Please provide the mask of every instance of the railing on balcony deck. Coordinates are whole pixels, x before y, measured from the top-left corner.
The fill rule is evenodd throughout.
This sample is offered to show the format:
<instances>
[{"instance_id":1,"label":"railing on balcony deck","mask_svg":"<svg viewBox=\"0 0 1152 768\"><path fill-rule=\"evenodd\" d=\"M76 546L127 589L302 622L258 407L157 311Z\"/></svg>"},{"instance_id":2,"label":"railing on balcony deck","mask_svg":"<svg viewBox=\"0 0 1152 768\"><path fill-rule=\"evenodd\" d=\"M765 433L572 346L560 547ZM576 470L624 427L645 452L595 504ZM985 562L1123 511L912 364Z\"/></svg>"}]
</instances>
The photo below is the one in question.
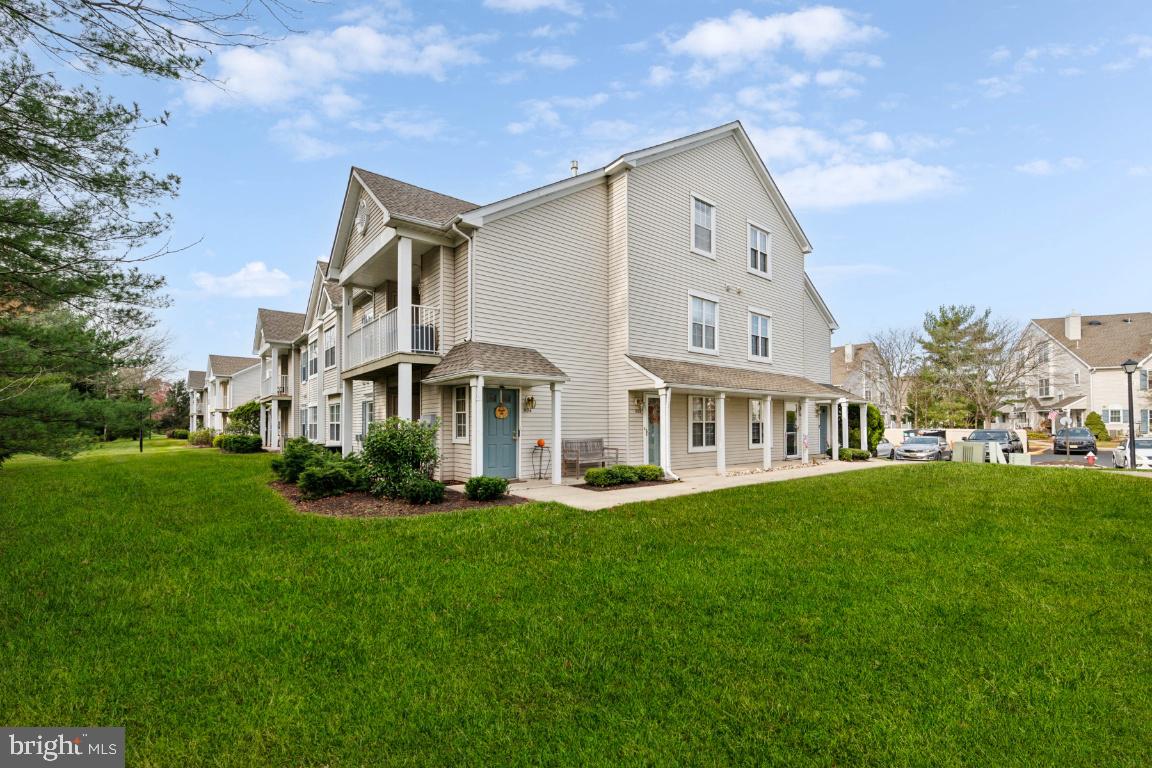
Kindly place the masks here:
<instances>
[{"instance_id":1,"label":"railing on balcony deck","mask_svg":"<svg viewBox=\"0 0 1152 768\"><path fill-rule=\"evenodd\" d=\"M287 396L289 393L288 375L280 375L263 379L261 383L261 394L264 396L276 395L277 396Z\"/></svg>"},{"instance_id":2,"label":"railing on balcony deck","mask_svg":"<svg viewBox=\"0 0 1152 768\"><path fill-rule=\"evenodd\" d=\"M399 350L397 310L392 309L379 317L364 324L347 335L345 347L346 370L395 353ZM412 305L412 352L434 354L439 352L439 308L430 306Z\"/></svg>"}]
</instances>

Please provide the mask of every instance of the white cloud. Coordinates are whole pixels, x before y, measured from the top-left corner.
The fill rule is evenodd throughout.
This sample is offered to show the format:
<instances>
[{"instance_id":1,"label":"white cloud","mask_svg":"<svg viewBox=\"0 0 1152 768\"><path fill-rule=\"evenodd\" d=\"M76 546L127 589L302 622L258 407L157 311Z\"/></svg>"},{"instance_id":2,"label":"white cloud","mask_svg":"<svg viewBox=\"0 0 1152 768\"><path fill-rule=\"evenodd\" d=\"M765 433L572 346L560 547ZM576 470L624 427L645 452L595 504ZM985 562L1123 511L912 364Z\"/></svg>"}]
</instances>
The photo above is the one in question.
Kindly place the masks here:
<instances>
[{"instance_id":1,"label":"white cloud","mask_svg":"<svg viewBox=\"0 0 1152 768\"><path fill-rule=\"evenodd\" d=\"M362 105L359 99L349 95L340 86L336 86L320 97L319 102L325 116L334 119L341 119L359 110Z\"/></svg>"},{"instance_id":2,"label":"white cloud","mask_svg":"<svg viewBox=\"0 0 1152 768\"><path fill-rule=\"evenodd\" d=\"M658 87L662 87L670 83L674 76L674 72L671 68L660 65L650 67L647 82L650 86Z\"/></svg>"},{"instance_id":3,"label":"white cloud","mask_svg":"<svg viewBox=\"0 0 1152 768\"><path fill-rule=\"evenodd\" d=\"M273 141L289 150L295 159L305 161L326 159L340 154L344 149L340 146L315 136L320 127L318 122L311 113L305 112L295 117L283 118L273 125L269 132Z\"/></svg>"},{"instance_id":4,"label":"white cloud","mask_svg":"<svg viewBox=\"0 0 1152 768\"><path fill-rule=\"evenodd\" d=\"M863 76L851 71L842 69L824 70L817 72L813 79L817 85L826 89L832 94L842 98L848 98L859 95L859 90L852 86L864 82Z\"/></svg>"},{"instance_id":5,"label":"white cloud","mask_svg":"<svg viewBox=\"0 0 1152 768\"><path fill-rule=\"evenodd\" d=\"M484 0L484 6L490 9L512 13L526 13L541 10L552 10L574 15L580 15L583 11L581 4L572 0Z\"/></svg>"},{"instance_id":6,"label":"white cloud","mask_svg":"<svg viewBox=\"0 0 1152 768\"><path fill-rule=\"evenodd\" d=\"M786 48L791 48L812 59L820 58L835 49L867 42L881 36L880 29L858 23L850 11L829 6L818 6L793 12L758 17L742 10L735 11L727 18L713 18L698 22L682 37L669 43L669 51L711 62L729 71L739 68L746 62L769 55Z\"/></svg>"},{"instance_id":7,"label":"white cloud","mask_svg":"<svg viewBox=\"0 0 1152 768\"><path fill-rule=\"evenodd\" d=\"M1135 165L1128 168L1128 175L1136 177L1147 177L1152 176L1152 165Z\"/></svg>"},{"instance_id":8,"label":"white cloud","mask_svg":"<svg viewBox=\"0 0 1152 768\"><path fill-rule=\"evenodd\" d=\"M585 125L583 131L585 136L591 139L609 141L621 141L626 140L638 133L640 129L637 125L625 120L596 120Z\"/></svg>"},{"instance_id":9,"label":"white cloud","mask_svg":"<svg viewBox=\"0 0 1152 768\"><path fill-rule=\"evenodd\" d=\"M352 121L349 125L354 129L371 133L385 131L403 139L430 139L438 137L446 127L445 121L423 110L405 109L398 109L375 115L370 119Z\"/></svg>"},{"instance_id":10,"label":"white cloud","mask_svg":"<svg viewBox=\"0 0 1152 768\"><path fill-rule=\"evenodd\" d=\"M271 297L288 295L295 286L289 275L277 268L270 268L262 261L247 262L236 272L226 275L215 275L205 272L197 272L192 274L193 283L203 292L212 295L238 298Z\"/></svg>"},{"instance_id":11,"label":"white cloud","mask_svg":"<svg viewBox=\"0 0 1152 768\"><path fill-rule=\"evenodd\" d=\"M822 282L827 283L870 277L890 276L900 274L899 270L887 265L871 263L860 263L856 264L822 265L808 266L807 271L811 276L818 279Z\"/></svg>"},{"instance_id":12,"label":"white cloud","mask_svg":"<svg viewBox=\"0 0 1152 768\"><path fill-rule=\"evenodd\" d=\"M561 25L544 24L533 29L528 33L528 37L549 39L571 35L576 33L581 25L574 21Z\"/></svg>"},{"instance_id":13,"label":"white cloud","mask_svg":"<svg viewBox=\"0 0 1152 768\"><path fill-rule=\"evenodd\" d=\"M1011 50L1004 46L1000 46L989 54L988 60L993 63L1001 63L1010 60L1012 55Z\"/></svg>"},{"instance_id":14,"label":"white cloud","mask_svg":"<svg viewBox=\"0 0 1152 768\"><path fill-rule=\"evenodd\" d=\"M1084 162L1081 158L1069 156L1053 161L1045 159L1039 159L1027 162L1014 166L1015 171L1029 175L1040 176L1050 176L1069 171L1077 170L1083 167Z\"/></svg>"},{"instance_id":15,"label":"white cloud","mask_svg":"<svg viewBox=\"0 0 1152 768\"><path fill-rule=\"evenodd\" d=\"M880 68L884 66L884 62L882 58L876 54L855 51L845 53L840 57L840 61L844 66L853 67Z\"/></svg>"},{"instance_id":16,"label":"white cloud","mask_svg":"<svg viewBox=\"0 0 1152 768\"><path fill-rule=\"evenodd\" d=\"M522 52L515 57L519 62L548 69L563 70L570 68L578 63L578 59L570 55L556 51L545 51L538 49Z\"/></svg>"},{"instance_id":17,"label":"white cloud","mask_svg":"<svg viewBox=\"0 0 1152 768\"><path fill-rule=\"evenodd\" d=\"M764 131L755 127L749 128L749 132L755 146L764 161L770 165L777 163L788 165L797 165L807 163L817 158L836 158L845 156L848 150L842 143L826 136L817 130L800 126L778 126Z\"/></svg>"},{"instance_id":18,"label":"white cloud","mask_svg":"<svg viewBox=\"0 0 1152 768\"><path fill-rule=\"evenodd\" d=\"M946 192L954 188L954 176L946 167L924 165L907 158L877 162L840 162L823 165L814 163L791 170L779 175L777 179L786 199L797 208L826 209L866 204L903 201Z\"/></svg>"},{"instance_id":19,"label":"white cloud","mask_svg":"<svg viewBox=\"0 0 1152 768\"><path fill-rule=\"evenodd\" d=\"M977 88L988 98L999 98L1024 91L1024 81L1034 76L1044 73L1046 65L1071 59L1086 59L1099 53L1099 46L1050 43L1028 48L1013 61L1013 54L1011 50L1003 46L996 49L989 55L989 62L993 64L1005 64L1012 60L1010 69L1002 73L978 79L976 83ZM1064 66L1056 68L1059 73L1066 76L1078 74L1080 70L1074 66Z\"/></svg>"},{"instance_id":20,"label":"white cloud","mask_svg":"<svg viewBox=\"0 0 1152 768\"><path fill-rule=\"evenodd\" d=\"M588 111L604 104L609 100L609 95L602 91L589 96L581 97L556 97L549 99L536 99L525 101L521 105L525 112L524 119L506 124L506 130L513 135L521 135L541 127L557 129L565 129L558 110L563 109L574 111Z\"/></svg>"}]
</instances>

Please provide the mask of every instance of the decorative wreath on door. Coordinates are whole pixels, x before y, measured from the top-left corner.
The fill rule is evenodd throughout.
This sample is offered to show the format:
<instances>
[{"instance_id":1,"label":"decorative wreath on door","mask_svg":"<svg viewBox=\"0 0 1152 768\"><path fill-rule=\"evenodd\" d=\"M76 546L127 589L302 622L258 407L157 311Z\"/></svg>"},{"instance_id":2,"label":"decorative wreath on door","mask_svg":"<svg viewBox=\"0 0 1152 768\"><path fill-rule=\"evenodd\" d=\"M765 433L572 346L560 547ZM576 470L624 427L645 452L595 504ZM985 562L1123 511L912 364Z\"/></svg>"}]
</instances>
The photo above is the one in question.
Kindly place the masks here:
<instances>
[{"instance_id":1,"label":"decorative wreath on door","mask_svg":"<svg viewBox=\"0 0 1152 768\"><path fill-rule=\"evenodd\" d=\"M503 399L504 389L501 387L498 394L499 398L498 403L494 410L494 414L495 418L502 420L507 418L509 414L509 409L504 404Z\"/></svg>"}]
</instances>

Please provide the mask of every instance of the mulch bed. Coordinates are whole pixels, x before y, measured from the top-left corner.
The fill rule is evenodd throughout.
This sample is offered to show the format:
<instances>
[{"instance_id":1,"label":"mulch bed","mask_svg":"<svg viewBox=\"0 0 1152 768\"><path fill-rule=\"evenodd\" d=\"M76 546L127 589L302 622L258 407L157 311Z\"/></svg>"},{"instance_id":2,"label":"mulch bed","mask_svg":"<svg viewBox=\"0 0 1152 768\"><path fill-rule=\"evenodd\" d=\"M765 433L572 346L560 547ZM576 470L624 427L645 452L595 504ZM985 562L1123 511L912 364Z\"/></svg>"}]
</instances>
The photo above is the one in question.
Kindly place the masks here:
<instances>
[{"instance_id":1,"label":"mulch bed","mask_svg":"<svg viewBox=\"0 0 1152 768\"><path fill-rule=\"evenodd\" d=\"M515 505L531 501L522 497L509 495L497 500L481 502L468 500L461 492L446 488L444 500L441 504L415 505L400 501L392 501L361 492L354 492L336 496L310 500L303 499L297 486L273 480L269 485L302 512L333 517L369 518L384 517L406 517L487 507Z\"/></svg>"},{"instance_id":2,"label":"mulch bed","mask_svg":"<svg viewBox=\"0 0 1152 768\"><path fill-rule=\"evenodd\" d=\"M660 480L656 481L640 481L633 483L621 484L609 486L596 486L585 483L575 484L573 487L587 490L600 492L621 490L631 488L672 484L680 481L672 480Z\"/></svg>"}]
</instances>

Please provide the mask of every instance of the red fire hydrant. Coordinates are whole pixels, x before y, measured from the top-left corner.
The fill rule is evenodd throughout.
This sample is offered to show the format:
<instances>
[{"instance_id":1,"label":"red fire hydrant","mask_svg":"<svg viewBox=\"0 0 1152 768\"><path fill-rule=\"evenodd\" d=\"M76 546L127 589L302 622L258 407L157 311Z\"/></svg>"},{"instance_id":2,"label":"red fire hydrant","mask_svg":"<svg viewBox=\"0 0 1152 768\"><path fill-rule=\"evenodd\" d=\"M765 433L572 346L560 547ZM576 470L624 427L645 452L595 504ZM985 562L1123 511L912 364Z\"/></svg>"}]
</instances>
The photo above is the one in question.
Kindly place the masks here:
<instances>
[{"instance_id":1,"label":"red fire hydrant","mask_svg":"<svg viewBox=\"0 0 1152 768\"><path fill-rule=\"evenodd\" d=\"M1093 467L1096 465L1096 456L1093 452L1089 452L1086 456L1086 462L1088 466Z\"/></svg>"}]
</instances>

